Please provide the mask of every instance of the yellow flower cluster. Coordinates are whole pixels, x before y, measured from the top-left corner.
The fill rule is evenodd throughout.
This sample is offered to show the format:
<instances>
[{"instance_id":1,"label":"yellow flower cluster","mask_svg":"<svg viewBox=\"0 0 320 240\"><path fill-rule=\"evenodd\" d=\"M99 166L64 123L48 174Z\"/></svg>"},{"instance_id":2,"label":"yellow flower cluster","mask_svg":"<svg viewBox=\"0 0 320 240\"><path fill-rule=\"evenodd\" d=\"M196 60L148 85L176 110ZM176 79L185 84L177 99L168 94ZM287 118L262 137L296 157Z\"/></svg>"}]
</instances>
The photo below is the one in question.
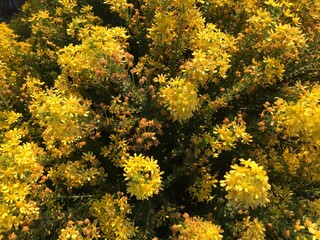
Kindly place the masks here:
<instances>
[{"instance_id":1,"label":"yellow flower cluster","mask_svg":"<svg viewBox=\"0 0 320 240\"><path fill-rule=\"evenodd\" d=\"M60 231L58 240L87 240L98 239L100 236L99 230L95 225L95 224L90 222L90 221L87 217L84 221L80 220L81 221L74 222L71 220L69 220L67 225L66 227L61 229Z\"/></svg>"},{"instance_id":2,"label":"yellow flower cluster","mask_svg":"<svg viewBox=\"0 0 320 240\"><path fill-rule=\"evenodd\" d=\"M15 81L16 83L17 74L16 72L10 69L6 63L0 60L0 101L1 105L0 109L2 110L6 109L10 109L12 105L12 99L14 95L14 91L13 90L16 86Z\"/></svg>"},{"instance_id":3,"label":"yellow flower cluster","mask_svg":"<svg viewBox=\"0 0 320 240\"><path fill-rule=\"evenodd\" d=\"M0 53L0 62L4 62L12 64L11 65L11 67L15 68L19 67L23 57L23 54L28 52L30 49L30 45L27 43L23 42L19 42L16 40L18 37L13 31L13 30L8 27L9 26L4 23L0 23L0 30L2 33L0 37L0 42L1 46Z\"/></svg>"},{"instance_id":4,"label":"yellow flower cluster","mask_svg":"<svg viewBox=\"0 0 320 240\"><path fill-rule=\"evenodd\" d=\"M245 144L249 144L252 140L252 136L246 131L246 124L242 117L244 117L239 113L237 118L236 116L232 122L227 117L223 122L223 124L217 124L213 129L212 133L207 132L200 136L193 135L192 141L195 146L194 154L198 157L204 152L205 156L211 156L216 158L224 151L230 151L235 148L238 142L240 141ZM202 142L206 142L205 146L203 146Z\"/></svg>"},{"instance_id":5,"label":"yellow flower cluster","mask_svg":"<svg viewBox=\"0 0 320 240\"><path fill-rule=\"evenodd\" d=\"M320 85L314 85L309 91L305 90L301 93L300 97L297 102L286 102L284 99L278 98L273 107L269 106L273 109L271 113L273 121L277 126L278 128L283 129L285 135L289 137L299 137L299 139L308 142L310 142L318 147L320 144L319 140L320 132L320 107L319 103L320 97Z\"/></svg>"},{"instance_id":6,"label":"yellow flower cluster","mask_svg":"<svg viewBox=\"0 0 320 240\"><path fill-rule=\"evenodd\" d=\"M75 0L58 0L58 1L62 6L65 10L67 10L71 12L73 12L73 10L76 6L77 8L77 1Z\"/></svg>"},{"instance_id":7,"label":"yellow flower cluster","mask_svg":"<svg viewBox=\"0 0 320 240\"><path fill-rule=\"evenodd\" d=\"M253 221L250 221L250 217L245 217L242 222L238 222L236 225L237 227L241 229L241 235L236 239L243 240L253 240L251 239L260 240L264 240L265 238L265 232L266 230L263 223L256 218L253 219Z\"/></svg>"},{"instance_id":8,"label":"yellow flower cluster","mask_svg":"<svg viewBox=\"0 0 320 240\"><path fill-rule=\"evenodd\" d=\"M248 26L246 30L248 32L256 33L258 32L259 33L257 37L262 38L273 25L273 21L271 13L265 9L264 9L258 8L260 9L257 9L255 14L253 15L247 20ZM263 35L261 32L259 31L263 31Z\"/></svg>"},{"instance_id":9,"label":"yellow flower cluster","mask_svg":"<svg viewBox=\"0 0 320 240\"><path fill-rule=\"evenodd\" d=\"M57 238L61 240L80 239L166 239L195 240L228 238L241 239L320 239L319 210L320 157L320 87L317 83L320 75L320 0L102 0L29 0L7 24L0 23L0 169L0 239L26 239ZM179 214L185 207L193 217ZM126 187L126 195L115 192ZM258 124L258 113L265 107ZM71 219L85 219L74 223ZM102 157L96 157L100 148ZM224 192L226 197L216 197Z\"/></svg>"},{"instance_id":10,"label":"yellow flower cluster","mask_svg":"<svg viewBox=\"0 0 320 240\"><path fill-rule=\"evenodd\" d=\"M260 205L265 206L269 201L268 192L271 188L268 182L268 177L263 167L259 166L255 162L250 159L246 160L240 159L241 166L235 164L231 166L232 170L225 175L225 180L220 180L220 185L225 188L228 193L225 197L229 200L229 204L237 208L244 209L252 208L253 209Z\"/></svg>"},{"instance_id":11,"label":"yellow flower cluster","mask_svg":"<svg viewBox=\"0 0 320 240\"><path fill-rule=\"evenodd\" d=\"M111 141L109 145L102 148L101 150L101 154L105 157L106 157L113 162L116 166L121 167L125 163L126 159L130 156L128 152L129 148L127 141L128 140L123 139L118 135L111 134L109 138L110 138L110 142Z\"/></svg>"},{"instance_id":12,"label":"yellow flower cluster","mask_svg":"<svg viewBox=\"0 0 320 240\"><path fill-rule=\"evenodd\" d=\"M292 88L293 93L298 96L295 102L292 101L288 102L281 98L277 98L273 106L269 102L265 103L265 109L261 115L266 121L259 122L262 131L269 125L272 130L278 134L271 144L279 144L280 139L289 139L292 143L290 147L284 145L281 152L277 153L271 148L266 152L268 158L273 160L264 163L264 165L275 169L286 176L287 180L296 177L300 178L301 186L305 183L311 181L319 182L320 178L316 169L320 167L320 162L318 156L320 130L319 123L320 112L319 110L320 88L317 84L312 86L302 87L299 84ZM260 157L260 159L264 158L259 153Z\"/></svg>"},{"instance_id":13,"label":"yellow flower cluster","mask_svg":"<svg viewBox=\"0 0 320 240\"><path fill-rule=\"evenodd\" d=\"M198 109L200 103L199 99L197 95L197 90L196 85L192 82L186 80L186 79L179 77L174 78L170 80L167 85L160 90L160 100L163 105L169 110L172 117L174 121L178 121L181 123L187 120L193 116L193 112Z\"/></svg>"},{"instance_id":14,"label":"yellow flower cluster","mask_svg":"<svg viewBox=\"0 0 320 240\"><path fill-rule=\"evenodd\" d=\"M304 223L305 224L301 225L301 221L299 218L296 222L294 228L294 232L298 232L296 240L302 240L306 239L319 240L320 238L320 230L319 223L311 221L308 217L304 219ZM306 238L307 237L309 238Z\"/></svg>"},{"instance_id":15,"label":"yellow flower cluster","mask_svg":"<svg viewBox=\"0 0 320 240\"><path fill-rule=\"evenodd\" d=\"M92 6L83 6L85 7L81 8L80 13L75 14L75 15L70 23L68 23L68 27L66 31L68 35L69 35L75 38L80 41L82 40L87 33L88 29L92 29L92 27L99 23L100 23L100 19L92 13Z\"/></svg>"},{"instance_id":16,"label":"yellow flower cluster","mask_svg":"<svg viewBox=\"0 0 320 240\"><path fill-rule=\"evenodd\" d=\"M104 3L110 5L110 10L118 13L120 17L125 18L123 19L129 20L131 16L130 12L130 9L134 8L132 3L128 3L127 0L105 0Z\"/></svg>"},{"instance_id":17,"label":"yellow flower cluster","mask_svg":"<svg viewBox=\"0 0 320 240\"><path fill-rule=\"evenodd\" d=\"M118 194L115 198L110 194L106 194L101 200L97 200L92 203L91 210L91 215L95 217L94 223L100 227L101 233L100 235L106 239L110 239L125 240L133 238L136 234L137 229L134 225L134 223L126 216L131 213L131 207L129 203L127 198L122 193L118 193Z\"/></svg>"},{"instance_id":18,"label":"yellow flower cluster","mask_svg":"<svg viewBox=\"0 0 320 240\"><path fill-rule=\"evenodd\" d=\"M265 87L266 86L275 84L277 81L282 81L283 77L283 73L285 72L285 65L281 63L281 61L272 57L264 57L263 61L257 61L254 59L252 60L252 64L246 67L245 68L245 74L248 78L252 79L252 87L254 87L258 85Z\"/></svg>"},{"instance_id":19,"label":"yellow flower cluster","mask_svg":"<svg viewBox=\"0 0 320 240\"><path fill-rule=\"evenodd\" d=\"M83 240L82 234L75 228L77 227L71 226L66 227L68 228L61 229L58 240Z\"/></svg>"},{"instance_id":20,"label":"yellow flower cluster","mask_svg":"<svg viewBox=\"0 0 320 240\"><path fill-rule=\"evenodd\" d=\"M20 120L18 119L22 117L22 115L21 113L17 113L13 111L8 111L8 110L6 111L1 111L0 114L0 132L2 132L4 130L9 130L11 126L12 125L17 122Z\"/></svg>"},{"instance_id":21,"label":"yellow flower cluster","mask_svg":"<svg viewBox=\"0 0 320 240\"><path fill-rule=\"evenodd\" d=\"M201 177L198 177L193 185L188 188L188 190L193 198L197 200L199 202L208 201L212 201L214 197L212 196L211 195L212 188L216 187L216 183L219 181L216 178L209 173L205 172L207 173L202 174Z\"/></svg>"},{"instance_id":22,"label":"yellow flower cluster","mask_svg":"<svg viewBox=\"0 0 320 240\"><path fill-rule=\"evenodd\" d=\"M162 176L163 172L161 172L156 160L153 160L153 158L146 157L142 155L136 155L136 154L128 158L123 165L124 169L124 175L127 182L127 192L134 196L139 200L147 199L155 194L158 194L161 189L162 179L161 174Z\"/></svg>"},{"instance_id":23,"label":"yellow flower cluster","mask_svg":"<svg viewBox=\"0 0 320 240\"><path fill-rule=\"evenodd\" d=\"M243 120L241 115L238 116L240 117L235 117L233 121L230 122L228 119L225 119L223 124L221 125L216 125L213 130L215 130L213 132L221 142L223 151L224 150L229 150L233 147L235 147L234 143L235 143L240 140L242 141L240 142L247 144L251 142L252 140L252 136L248 133L246 131L246 126L244 120Z\"/></svg>"},{"instance_id":24,"label":"yellow flower cluster","mask_svg":"<svg viewBox=\"0 0 320 240\"><path fill-rule=\"evenodd\" d=\"M195 36L199 29L203 29L204 25L204 20L199 9L195 7L198 1L194 0L182 1L178 0L178 1L161 2L153 1L145 1L147 6L153 7L153 8L158 6L153 18L152 25L147 29L148 31L147 37L152 40L151 53L163 59L168 59L170 65L178 64L178 57L183 54L189 46L189 44Z\"/></svg>"},{"instance_id":25,"label":"yellow flower cluster","mask_svg":"<svg viewBox=\"0 0 320 240\"><path fill-rule=\"evenodd\" d=\"M33 190L38 188L37 187L39 183L37 182L43 173L43 167L41 164L41 158L43 155L43 150L34 143L32 142L26 142L22 144L22 139L27 133L27 129L24 127L17 128L13 127L22 115L12 111L10 112L1 112L0 117L1 121L0 134L0 196L0 239L2 238L4 233L9 232L15 228L22 226L26 222L31 223L39 217L39 205L35 200L37 193Z\"/></svg>"},{"instance_id":26,"label":"yellow flower cluster","mask_svg":"<svg viewBox=\"0 0 320 240\"><path fill-rule=\"evenodd\" d=\"M33 92L32 96L32 100L29 106L29 109L33 116L36 123L38 123L43 131L42 136L45 142L47 150L55 157L61 157L70 154L74 149L74 143L82 139L91 131L89 119L90 119L90 102L82 99L83 98L72 94L65 94L57 89L49 89L46 91L40 90L37 92Z\"/></svg>"},{"instance_id":27,"label":"yellow flower cluster","mask_svg":"<svg viewBox=\"0 0 320 240\"><path fill-rule=\"evenodd\" d=\"M0 43L1 47L0 52L0 110L7 110L11 109L14 104L20 100L17 96L16 91L20 88L18 83L19 79L23 73L25 67L23 62L26 60L25 54L29 54L30 49L31 49L29 44L25 42L18 42L18 35L16 35L12 29L10 29L8 25L4 23L0 23L0 30L2 33L0 37Z\"/></svg>"},{"instance_id":28,"label":"yellow flower cluster","mask_svg":"<svg viewBox=\"0 0 320 240\"><path fill-rule=\"evenodd\" d=\"M216 225L209 221L205 221L199 217L189 217L189 215L185 213L184 215L183 215L185 219L183 223L178 225L176 224L171 227L174 236L173 239L178 240L201 240L205 239L210 240L220 240L224 237L221 234L223 231L219 225Z\"/></svg>"},{"instance_id":29,"label":"yellow flower cluster","mask_svg":"<svg viewBox=\"0 0 320 240\"><path fill-rule=\"evenodd\" d=\"M89 152L90 153L83 153L81 160L71 161L64 163L58 164L50 169L48 173L48 177L52 180L54 185L58 186L60 184L66 185L69 190L81 187L88 183L92 186L96 184L97 180L102 178L104 176L104 172L103 168L99 168L99 162L93 154Z\"/></svg>"},{"instance_id":30,"label":"yellow flower cluster","mask_svg":"<svg viewBox=\"0 0 320 240\"><path fill-rule=\"evenodd\" d=\"M127 76L125 67L132 64L132 56L125 52L127 39L126 30L120 27L108 28L98 26L94 26L89 29L85 29L80 33L82 34L81 38L82 42L78 45L70 45L60 50L58 62L62 69L62 73L67 76L71 77L72 81L77 85L83 85L87 86L90 84L96 85L100 87L107 87L111 80L123 79Z\"/></svg>"},{"instance_id":31,"label":"yellow flower cluster","mask_svg":"<svg viewBox=\"0 0 320 240\"><path fill-rule=\"evenodd\" d=\"M219 76L219 77L226 78L226 73L230 66L229 64L231 55L229 54L236 50L235 49L234 42L234 38L230 35L221 32L214 24L208 23L205 28L201 29L196 35L196 36L191 42L191 47L193 51L193 58L181 66L182 71L185 75L186 78L203 85L208 81L215 81L215 78Z\"/></svg>"},{"instance_id":32,"label":"yellow flower cluster","mask_svg":"<svg viewBox=\"0 0 320 240\"><path fill-rule=\"evenodd\" d=\"M276 81L276 79L282 80L284 71L285 71L285 67L281 62L279 59L277 59L266 57L263 61L264 65L265 63L264 70L264 74L265 78L264 81L271 85L275 83Z\"/></svg>"},{"instance_id":33,"label":"yellow flower cluster","mask_svg":"<svg viewBox=\"0 0 320 240\"><path fill-rule=\"evenodd\" d=\"M268 32L269 36L261 43L262 45L258 47L258 50L263 51L267 53L271 53L273 51L280 51L285 59L289 58L290 59L297 59L300 52L300 49L306 45L306 40L301 30L297 27L292 26L289 24L283 24L279 23L273 29Z\"/></svg>"}]
</instances>

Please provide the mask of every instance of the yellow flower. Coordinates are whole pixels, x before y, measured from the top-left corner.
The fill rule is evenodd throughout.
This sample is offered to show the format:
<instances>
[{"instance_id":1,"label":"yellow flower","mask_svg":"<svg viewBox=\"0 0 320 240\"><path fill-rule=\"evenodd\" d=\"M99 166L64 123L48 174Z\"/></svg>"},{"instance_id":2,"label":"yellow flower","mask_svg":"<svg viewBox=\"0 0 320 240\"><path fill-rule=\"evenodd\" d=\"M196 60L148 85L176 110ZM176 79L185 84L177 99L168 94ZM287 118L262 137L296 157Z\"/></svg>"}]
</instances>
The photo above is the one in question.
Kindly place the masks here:
<instances>
[{"instance_id":1,"label":"yellow flower","mask_svg":"<svg viewBox=\"0 0 320 240\"><path fill-rule=\"evenodd\" d=\"M189 193L190 191L191 196L199 202L208 201L210 201L214 199L214 196L211 195L212 188L215 187L216 187L216 183L218 182L215 177L208 173L204 173L201 177L197 178L195 182L192 186L188 188Z\"/></svg>"},{"instance_id":2,"label":"yellow flower","mask_svg":"<svg viewBox=\"0 0 320 240\"><path fill-rule=\"evenodd\" d=\"M251 207L253 209L260 205L264 205L269 202L268 195L268 191L271 187L268 182L268 178L266 173L262 166L258 166L255 162L250 159L246 160L240 158L240 161L243 166L239 166L235 164L231 166L232 170L225 175L225 180L221 180L220 183L221 186L226 188L228 193L226 197L231 205L241 209L247 209Z\"/></svg>"},{"instance_id":3,"label":"yellow flower","mask_svg":"<svg viewBox=\"0 0 320 240\"><path fill-rule=\"evenodd\" d=\"M125 180L128 180L127 186L127 190L130 194L136 196L137 200L147 199L153 195L158 194L161 189L162 177L163 172L161 172L156 160L151 157L151 158L140 155L135 154L133 157L131 156L125 161L124 166L124 172Z\"/></svg>"},{"instance_id":4,"label":"yellow flower","mask_svg":"<svg viewBox=\"0 0 320 240\"><path fill-rule=\"evenodd\" d=\"M104 3L110 5L110 10L118 13L120 17L125 18L123 19L128 19L130 18L129 9L133 8L133 4L131 3L127 3L127 1L125 0L105 0Z\"/></svg>"},{"instance_id":5,"label":"yellow flower","mask_svg":"<svg viewBox=\"0 0 320 240\"><path fill-rule=\"evenodd\" d=\"M102 233L104 233L100 235L106 239L114 239L125 240L130 239L136 235L137 229L132 221L128 217L127 219L127 214L131 214L131 207L127 200L127 197L123 196L123 195L120 191L116 196L112 196L111 194L107 194L100 200L93 201L90 211L92 215L96 218L93 223L99 225Z\"/></svg>"},{"instance_id":6,"label":"yellow flower","mask_svg":"<svg viewBox=\"0 0 320 240\"><path fill-rule=\"evenodd\" d=\"M178 77L171 80L168 85L160 90L160 100L163 105L167 107L170 112L172 116L174 121L178 121L181 123L185 121L193 116L193 111L197 110L200 104L197 94L197 89L195 84L187 81L183 78Z\"/></svg>"},{"instance_id":7,"label":"yellow flower","mask_svg":"<svg viewBox=\"0 0 320 240\"><path fill-rule=\"evenodd\" d=\"M68 226L67 228L63 229L61 229L60 234L58 240L82 240L83 238L81 234L76 228L75 226Z\"/></svg>"},{"instance_id":8,"label":"yellow flower","mask_svg":"<svg viewBox=\"0 0 320 240\"><path fill-rule=\"evenodd\" d=\"M127 45L126 41L128 37L124 28L117 27L111 28L107 28L100 26L94 26L89 29L84 28L78 35L79 40L81 40L81 44L77 45L69 44L71 45L65 47L58 52L58 64L61 66L63 74L72 78L74 84L79 85L90 85L88 84L98 85L101 87L107 87L108 83L112 80L116 73L122 75L126 75L126 63L130 64L131 60L130 54L126 54L125 50ZM69 29L69 34L73 34L72 28Z\"/></svg>"},{"instance_id":9,"label":"yellow flower","mask_svg":"<svg viewBox=\"0 0 320 240\"><path fill-rule=\"evenodd\" d=\"M78 188L83 186L86 184L90 183L90 185L95 185L97 179L103 178L104 172L103 168L99 168L99 163L95 156L90 152L88 153L83 153L81 160L72 161L68 161L65 163L58 164L50 169L48 173L48 177L52 180L54 185L58 186L60 184L64 184L69 189Z\"/></svg>"},{"instance_id":10,"label":"yellow flower","mask_svg":"<svg viewBox=\"0 0 320 240\"><path fill-rule=\"evenodd\" d=\"M192 240L221 240L223 237L220 233L224 232L223 231L219 225L216 225L209 221L205 221L199 217L189 217L187 213L183 215L187 217L186 218L183 224L179 225L172 225L172 230L175 236L178 231L179 235L175 238L173 239L181 240L185 239Z\"/></svg>"},{"instance_id":11,"label":"yellow flower","mask_svg":"<svg viewBox=\"0 0 320 240\"><path fill-rule=\"evenodd\" d=\"M301 226L301 221L302 220L298 219L295 224L294 229L295 232L297 232L301 230L301 229L305 229L305 228L302 224Z\"/></svg>"},{"instance_id":12,"label":"yellow flower","mask_svg":"<svg viewBox=\"0 0 320 240\"><path fill-rule=\"evenodd\" d=\"M90 102L72 94L64 94L64 92L59 89L49 89L46 91L42 91L34 92L32 96L33 99L29 105L29 109L33 116L35 122L39 124L43 131L42 136L45 141L46 149L54 156L59 157L70 154L73 150L73 144L77 141L81 140L88 132L89 128Z\"/></svg>"},{"instance_id":13,"label":"yellow flower","mask_svg":"<svg viewBox=\"0 0 320 240\"><path fill-rule=\"evenodd\" d=\"M276 82L276 78L277 78L281 81L285 70L285 66L282 64L281 64L280 60L274 58L266 57L265 57L263 62L265 63L265 70L264 68L265 79L268 85L269 84L273 84Z\"/></svg>"},{"instance_id":14,"label":"yellow flower","mask_svg":"<svg viewBox=\"0 0 320 240\"><path fill-rule=\"evenodd\" d=\"M317 232L317 224L312 222L311 220L307 219L306 218L304 225L308 230L309 233L314 234Z\"/></svg>"},{"instance_id":15,"label":"yellow flower","mask_svg":"<svg viewBox=\"0 0 320 240\"><path fill-rule=\"evenodd\" d=\"M265 238L265 228L262 222L261 222L256 218L255 217L253 221L250 221L250 217L246 217L248 218L244 218L241 224L244 228L239 239L240 240L253 240L251 239L258 240L264 240Z\"/></svg>"},{"instance_id":16,"label":"yellow flower","mask_svg":"<svg viewBox=\"0 0 320 240\"><path fill-rule=\"evenodd\" d=\"M311 239L315 240L319 240L320 238L320 230L317 230L314 234L313 238Z\"/></svg>"}]
</instances>

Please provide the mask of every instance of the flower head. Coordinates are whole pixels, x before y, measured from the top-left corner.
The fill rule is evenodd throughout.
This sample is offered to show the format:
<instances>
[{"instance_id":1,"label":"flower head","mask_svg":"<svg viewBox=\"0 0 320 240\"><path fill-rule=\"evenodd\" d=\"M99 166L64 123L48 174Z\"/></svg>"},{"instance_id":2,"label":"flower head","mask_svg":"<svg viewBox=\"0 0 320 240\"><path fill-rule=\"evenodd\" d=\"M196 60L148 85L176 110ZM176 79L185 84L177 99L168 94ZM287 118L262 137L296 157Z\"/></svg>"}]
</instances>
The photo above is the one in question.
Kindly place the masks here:
<instances>
[{"instance_id":1,"label":"flower head","mask_svg":"<svg viewBox=\"0 0 320 240\"><path fill-rule=\"evenodd\" d=\"M219 240L223 237L220 233L224 232L223 231L219 225L216 225L209 221L205 221L203 220L199 217L189 217L188 214L184 214L184 216L187 216L183 224L179 225L173 225L171 228L174 234L175 235L178 231L179 235L178 238L173 238L176 239L181 239L200 240L204 239L213 240Z\"/></svg>"},{"instance_id":2,"label":"flower head","mask_svg":"<svg viewBox=\"0 0 320 240\"><path fill-rule=\"evenodd\" d=\"M151 158L140 155L130 156L124 163L124 172L125 180L127 180L127 190L130 194L136 196L137 200L147 199L153 195L158 193L161 188L161 174L164 172L161 172L156 160L151 157Z\"/></svg>"},{"instance_id":3,"label":"flower head","mask_svg":"<svg viewBox=\"0 0 320 240\"><path fill-rule=\"evenodd\" d=\"M162 104L167 107L170 112L172 116L174 121L179 121L180 123L192 117L194 112L199 106L199 100L197 94L197 90L195 84L187 81L183 78L176 78L172 79L166 87L160 90L160 95Z\"/></svg>"},{"instance_id":4,"label":"flower head","mask_svg":"<svg viewBox=\"0 0 320 240\"><path fill-rule=\"evenodd\" d=\"M237 238L241 240L253 239L260 240L264 240L265 238L265 228L262 222L260 221L256 218L253 219L253 221L250 221L250 217L246 217L248 218L244 218L242 222L238 224L240 224L240 228L242 228L241 238Z\"/></svg>"},{"instance_id":5,"label":"flower head","mask_svg":"<svg viewBox=\"0 0 320 240\"><path fill-rule=\"evenodd\" d=\"M229 200L230 204L242 209L255 208L260 205L264 205L269 202L268 195L268 191L271 187L268 182L268 177L263 167L259 166L255 162L250 159L246 160L240 159L242 166L235 164L231 166L232 170L225 175L225 180L221 180L220 183L222 187L225 187L228 193L226 197Z\"/></svg>"}]
</instances>

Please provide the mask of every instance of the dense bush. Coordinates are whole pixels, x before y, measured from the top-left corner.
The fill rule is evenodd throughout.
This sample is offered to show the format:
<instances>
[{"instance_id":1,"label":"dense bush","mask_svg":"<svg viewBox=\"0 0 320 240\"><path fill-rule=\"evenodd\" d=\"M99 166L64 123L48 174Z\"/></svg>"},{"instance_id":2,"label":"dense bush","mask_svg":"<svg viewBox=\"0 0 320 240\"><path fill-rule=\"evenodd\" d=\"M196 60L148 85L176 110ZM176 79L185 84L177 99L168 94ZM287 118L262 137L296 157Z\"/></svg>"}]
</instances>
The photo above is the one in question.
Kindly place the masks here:
<instances>
[{"instance_id":1,"label":"dense bush","mask_svg":"<svg viewBox=\"0 0 320 240\"><path fill-rule=\"evenodd\" d=\"M227 239L320 239L320 88L319 82L320 40L320 2L316 0L249 0L161 0L104 0L29 0L9 24L0 23L0 197L0 239Z\"/></svg>"}]
</instances>

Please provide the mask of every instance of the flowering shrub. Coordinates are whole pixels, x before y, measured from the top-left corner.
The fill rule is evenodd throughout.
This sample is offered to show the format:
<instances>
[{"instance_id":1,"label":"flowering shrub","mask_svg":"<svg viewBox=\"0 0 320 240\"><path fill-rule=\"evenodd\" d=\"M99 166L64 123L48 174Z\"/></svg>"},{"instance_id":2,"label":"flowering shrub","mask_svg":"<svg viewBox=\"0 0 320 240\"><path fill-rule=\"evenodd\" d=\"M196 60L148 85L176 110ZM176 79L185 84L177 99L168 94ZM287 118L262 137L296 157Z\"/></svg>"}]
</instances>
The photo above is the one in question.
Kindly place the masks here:
<instances>
[{"instance_id":1,"label":"flowering shrub","mask_svg":"<svg viewBox=\"0 0 320 240\"><path fill-rule=\"evenodd\" d=\"M320 65L320 3L316 0L238 0L175 0L167 1L145 0L28 0L8 24L1 23L0 50L0 239L227 239L320 239L320 162L319 158L320 140L320 86L318 82Z\"/></svg>"}]
</instances>

